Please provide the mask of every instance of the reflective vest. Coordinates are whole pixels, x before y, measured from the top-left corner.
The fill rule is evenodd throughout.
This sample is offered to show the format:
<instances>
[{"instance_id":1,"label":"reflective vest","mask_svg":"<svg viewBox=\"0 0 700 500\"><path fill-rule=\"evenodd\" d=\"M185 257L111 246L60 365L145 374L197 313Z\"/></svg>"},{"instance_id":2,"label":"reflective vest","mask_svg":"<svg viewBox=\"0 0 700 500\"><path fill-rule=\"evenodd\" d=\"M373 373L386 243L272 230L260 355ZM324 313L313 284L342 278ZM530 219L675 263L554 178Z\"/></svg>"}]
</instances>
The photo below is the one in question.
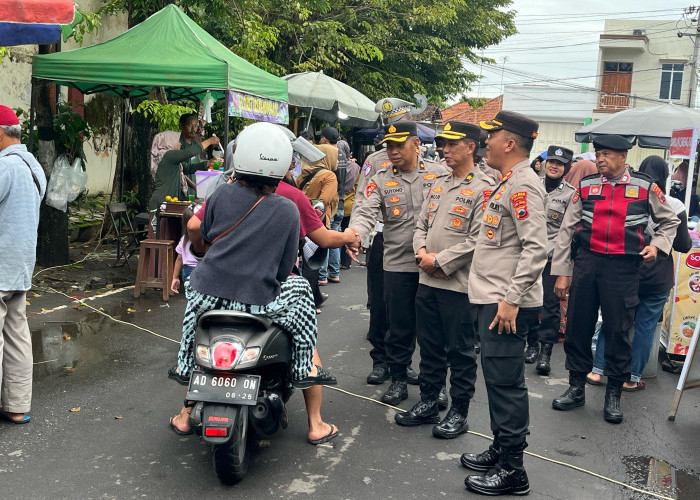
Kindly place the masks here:
<instances>
[{"instance_id":1,"label":"reflective vest","mask_svg":"<svg viewBox=\"0 0 700 500\"><path fill-rule=\"evenodd\" d=\"M581 181L579 189L583 212L580 224L576 227L576 241L583 248L597 254L621 256L625 255L639 257L639 252L649 244L650 238L645 232L649 218L649 205L648 198L652 185L651 179L643 173L631 172L622 176L616 184L611 184L605 176L595 175L584 177Z\"/></svg>"}]
</instances>

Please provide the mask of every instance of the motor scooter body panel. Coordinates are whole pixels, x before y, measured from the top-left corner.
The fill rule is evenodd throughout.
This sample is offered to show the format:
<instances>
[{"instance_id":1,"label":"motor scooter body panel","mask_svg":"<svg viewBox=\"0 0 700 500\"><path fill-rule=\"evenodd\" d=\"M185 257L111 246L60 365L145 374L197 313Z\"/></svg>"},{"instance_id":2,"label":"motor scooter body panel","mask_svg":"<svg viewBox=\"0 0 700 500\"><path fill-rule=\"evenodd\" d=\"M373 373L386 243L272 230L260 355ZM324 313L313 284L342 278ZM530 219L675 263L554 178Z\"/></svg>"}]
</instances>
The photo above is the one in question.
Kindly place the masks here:
<instances>
[{"instance_id":1,"label":"motor scooter body panel","mask_svg":"<svg viewBox=\"0 0 700 500\"><path fill-rule=\"evenodd\" d=\"M231 439L232 435L233 426L240 411L248 411L248 407L211 403L204 403L202 409L202 421L201 434L204 441L211 444L218 445L226 443ZM223 428L227 429L225 436L207 436L206 433L207 428Z\"/></svg>"}]
</instances>

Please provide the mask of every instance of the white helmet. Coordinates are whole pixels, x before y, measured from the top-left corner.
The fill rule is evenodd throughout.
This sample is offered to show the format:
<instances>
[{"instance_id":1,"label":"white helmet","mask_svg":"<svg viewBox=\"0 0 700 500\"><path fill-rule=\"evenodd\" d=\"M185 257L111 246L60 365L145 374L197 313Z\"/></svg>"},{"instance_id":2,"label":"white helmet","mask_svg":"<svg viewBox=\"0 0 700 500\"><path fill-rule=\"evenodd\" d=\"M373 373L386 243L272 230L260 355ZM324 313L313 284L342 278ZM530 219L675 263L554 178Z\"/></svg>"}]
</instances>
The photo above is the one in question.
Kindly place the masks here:
<instances>
[{"instance_id":1,"label":"white helmet","mask_svg":"<svg viewBox=\"0 0 700 500\"><path fill-rule=\"evenodd\" d=\"M276 179L283 179L290 167L293 155L293 149L287 134L274 124L265 122L257 122L246 127L236 138L236 149L233 155L233 166L237 174L266 177Z\"/></svg>"}]
</instances>

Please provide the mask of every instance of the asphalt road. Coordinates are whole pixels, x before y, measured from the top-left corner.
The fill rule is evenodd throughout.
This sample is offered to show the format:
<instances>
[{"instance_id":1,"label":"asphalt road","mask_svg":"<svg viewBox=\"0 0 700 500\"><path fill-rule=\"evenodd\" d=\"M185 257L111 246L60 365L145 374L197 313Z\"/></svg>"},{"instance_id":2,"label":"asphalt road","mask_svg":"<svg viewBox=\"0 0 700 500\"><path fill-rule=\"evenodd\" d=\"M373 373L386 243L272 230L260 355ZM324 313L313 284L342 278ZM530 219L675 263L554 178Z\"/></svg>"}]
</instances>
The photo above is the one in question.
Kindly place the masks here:
<instances>
[{"instance_id":1,"label":"asphalt road","mask_svg":"<svg viewBox=\"0 0 700 500\"><path fill-rule=\"evenodd\" d=\"M327 447L313 447L306 442L306 417L300 392L289 401L290 427L272 437L254 457L246 480L234 486L221 486L214 472L208 449L194 436L178 437L168 428L168 418L179 410L185 389L167 378L167 368L175 362L177 344L128 325L114 323L83 307L77 310L70 307L30 317L35 343L35 376L32 422L22 427L0 422L0 499L194 498L298 498L359 499L461 498L470 495L462 483L467 472L458 462L461 452L485 450L489 441L472 433L449 442L432 438L429 426L405 429L394 424L394 409L332 389L324 390L323 418L338 425L342 434ZM647 381L647 390L624 395L625 422L617 427L602 421L603 387L587 387L587 406L567 413L553 412L550 401L567 387L562 345L556 345L552 377L539 377L532 366L526 366L531 410L531 432L528 451L676 499L700 499L700 390L686 392L675 422L666 420L678 376L659 371L658 377ZM325 364L338 378L340 389L376 400L387 386L368 386L364 380L371 367L365 336L369 317L365 307L365 269L355 266L342 274L342 284L325 287L330 296L319 318L319 350ZM653 498L574 469L529 455L524 459L531 485L530 498L581 499ZM184 304L182 295L163 305L156 290L135 301L128 290L89 302L120 318L179 341ZM488 409L483 380L479 378L469 417L471 430L489 435ZM35 312L58 305L70 303L64 297L46 295L30 308ZM409 399L401 405L407 409L418 400L418 387L409 386Z\"/></svg>"}]
</instances>

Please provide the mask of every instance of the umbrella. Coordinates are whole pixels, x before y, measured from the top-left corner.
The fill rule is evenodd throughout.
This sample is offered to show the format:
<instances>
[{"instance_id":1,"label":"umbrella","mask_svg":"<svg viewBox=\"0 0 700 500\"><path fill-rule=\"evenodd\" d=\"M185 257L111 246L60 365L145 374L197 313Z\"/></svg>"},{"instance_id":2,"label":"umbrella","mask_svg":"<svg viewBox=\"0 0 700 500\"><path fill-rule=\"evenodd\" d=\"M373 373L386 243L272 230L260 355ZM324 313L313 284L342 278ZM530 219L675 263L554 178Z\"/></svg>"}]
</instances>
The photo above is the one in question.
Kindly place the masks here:
<instances>
[{"instance_id":1,"label":"umbrella","mask_svg":"<svg viewBox=\"0 0 700 500\"><path fill-rule=\"evenodd\" d=\"M312 114L332 123L340 119L343 125L358 127L370 127L375 125L379 115L375 110L375 103L355 89L339 81L320 72L305 72L292 74L283 77L288 83L289 104L309 110L309 120Z\"/></svg>"},{"instance_id":2,"label":"umbrella","mask_svg":"<svg viewBox=\"0 0 700 500\"><path fill-rule=\"evenodd\" d=\"M64 42L72 32L74 25L82 20L82 16L77 10L73 0L54 0L50 2L42 0L3 0L0 4L0 46L31 44L46 44L59 42L62 33Z\"/></svg>"},{"instance_id":3,"label":"umbrella","mask_svg":"<svg viewBox=\"0 0 700 500\"><path fill-rule=\"evenodd\" d=\"M632 144L636 141L641 148L669 149L670 145L671 134L674 129L700 127L700 111L670 103L656 106L630 109L613 114L605 118L587 125L575 132L575 140L579 142L592 142L597 136L615 134L623 136Z\"/></svg>"}]
</instances>

